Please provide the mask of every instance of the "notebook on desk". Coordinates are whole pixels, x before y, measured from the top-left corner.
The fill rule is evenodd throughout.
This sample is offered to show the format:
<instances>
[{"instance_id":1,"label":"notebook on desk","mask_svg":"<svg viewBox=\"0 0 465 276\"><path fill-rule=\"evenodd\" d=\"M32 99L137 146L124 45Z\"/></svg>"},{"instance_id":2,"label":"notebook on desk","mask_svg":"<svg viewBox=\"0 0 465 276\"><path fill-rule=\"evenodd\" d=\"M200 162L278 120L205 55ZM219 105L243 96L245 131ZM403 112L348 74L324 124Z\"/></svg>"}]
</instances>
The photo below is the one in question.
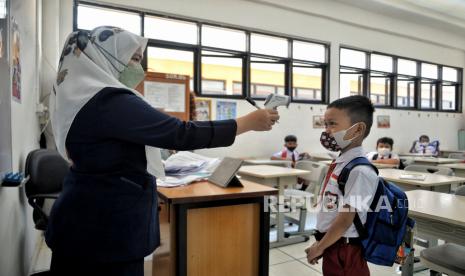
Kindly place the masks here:
<instances>
[{"instance_id":1,"label":"notebook on desk","mask_svg":"<svg viewBox=\"0 0 465 276\"><path fill-rule=\"evenodd\" d=\"M426 175L422 174L405 173L400 175L400 179L417 180L424 181L426 179Z\"/></svg>"},{"instance_id":2,"label":"notebook on desk","mask_svg":"<svg viewBox=\"0 0 465 276\"><path fill-rule=\"evenodd\" d=\"M236 174L244 161L240 159L229 158L231 157L225 157L218 166L212 174L208 179L209 182L213 183L222 187L236 186L243 187L242 183L237 179Z\"/></svg>"}]
</instances>

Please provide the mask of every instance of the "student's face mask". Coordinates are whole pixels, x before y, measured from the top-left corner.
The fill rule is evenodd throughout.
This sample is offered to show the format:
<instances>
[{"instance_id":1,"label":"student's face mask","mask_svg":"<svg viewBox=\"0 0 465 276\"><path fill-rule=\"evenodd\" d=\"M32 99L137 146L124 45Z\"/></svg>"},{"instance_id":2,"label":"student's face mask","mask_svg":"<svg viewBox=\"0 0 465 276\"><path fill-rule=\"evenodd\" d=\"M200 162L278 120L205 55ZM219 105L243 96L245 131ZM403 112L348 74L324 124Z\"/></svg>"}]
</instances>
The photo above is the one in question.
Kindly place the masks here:
<instances>
[{"instance_id":1,"label":"student's face mask","mask_svg":"<svg viewBox=\"0 0 465 276\"><path fill-rule=\"evenodd\" d=\"M145 74L144 69L140 63L129 63L121 73L119 79L119 81L125 85L130 88L135 89L140 82L144 80Z\"/></svg>"},{"instance_id":2,"label":"student's face mask","mask_svg":"<svg viewBox=\"0 0 465 276\"><path fill-rule=\"evenodd\" d=\"M430 144L427 142L421 142L420 145L424 147L426 147Z\"/></svg>"},{"instance_id":3,"label":"student's face mask","mask_svg":"<svg viewBox=\"0 0 465 276\"><path fill-rule=\"evenodd\" d=\"M355 124L347 129L336 132L331 135L325 131L321 133L320 141L322 145L322 146L331 151L338 151L342 150L351 144L354 139L358 137L357 136L353 137L354 138L348 140L344 140L344 137L349 130L355 126Z\"/></svg>"},{"instance_id":4,"label":"student's face mask","mask_svg":"<svg viewBox=\"0 0 465 276\"><path fill-rule=\"evenodd\" d=\"M391 153L391 149L389 148L381 147L377 149L378 154L382 156L387 156Z\"/></svg>"},{"instance_id":5,"label":"student's face mask","mask_svg":"<svg viewBox=\"0 0 465 276\"><path fill-rule=\"evenodd\" d=\"M286 147L289 151L293 152L296 148L295 146L288 146Z\"/></svg>"}]
</instances>

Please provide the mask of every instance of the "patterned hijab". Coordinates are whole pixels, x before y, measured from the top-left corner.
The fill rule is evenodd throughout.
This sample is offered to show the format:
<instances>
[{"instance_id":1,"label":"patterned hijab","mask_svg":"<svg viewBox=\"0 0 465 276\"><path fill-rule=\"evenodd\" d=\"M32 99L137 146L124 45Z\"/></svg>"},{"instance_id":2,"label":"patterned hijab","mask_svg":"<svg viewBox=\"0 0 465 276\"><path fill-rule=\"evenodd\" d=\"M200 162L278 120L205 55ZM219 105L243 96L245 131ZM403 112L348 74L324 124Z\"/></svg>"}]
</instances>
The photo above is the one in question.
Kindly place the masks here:
<instances>
[{"instance_id":1,"label":"patterned hijab","mask_svg":"<svg viewBox=\"0 0 465 276\"><path fill-rule=\"evenodd\" d=\"M98 27L91 31L80 31L71 33L66 40L60 59L57 77L50 99L51 119L53 132L58 151L64 158L68 159L65 144L68 132L75 117L82 107L101 90L106 87L123 88L131 91L138 96L142 96L138 91L127 87L118 80L120 75L138 48L145 50L147 43L147 39L116 27ZM148 171L158 177L164 177L159 148L145 146L148 166Z\"/></svg>"}]
</instances>

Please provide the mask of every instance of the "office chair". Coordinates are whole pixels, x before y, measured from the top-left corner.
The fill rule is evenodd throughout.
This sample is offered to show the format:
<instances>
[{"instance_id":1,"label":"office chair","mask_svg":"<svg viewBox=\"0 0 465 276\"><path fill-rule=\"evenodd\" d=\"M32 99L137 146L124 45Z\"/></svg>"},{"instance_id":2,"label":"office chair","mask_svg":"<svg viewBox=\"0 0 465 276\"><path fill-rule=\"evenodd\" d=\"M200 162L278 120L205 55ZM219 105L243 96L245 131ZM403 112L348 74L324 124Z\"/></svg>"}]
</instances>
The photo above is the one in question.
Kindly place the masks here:
<instances>
[{"instance_id":1,"label":"office chair","mask_svg":"<svg viewBox=\"0 0 465 276\"><path fill-rule=\"evenodd\" d=\"M37 149L29 153L26 160L25 171L25 175L29 178L25 184L25 192L28 199L28 203L33 207L33 218L36 229L45 231L48 223L48 219L54 200L57 199L62 187L62 183L70 167L69 163L55 150L43 149Z\"/></svg>"},{"instance_id":2,"label":"office chair","mask_svg":"<svg viewBox=\"0 0 465 276\"><path fill-rule=\"evenodd\" d=\"M413 171L418 172L431 173L449 176L454 176L454 173L452 169L450 168L434 166L422 165L417 165L413 164L415 165L410 165L406 166L404 170L407 171Z\"/></svg>"},{"instance_id":3,"label":"office chair","mask_svg":"<svg viewBox=\"0 0 465 276\"><path fill-rule=\"evenodd\" d=\"M298 225L298 230L295 232L285 232L285 236L288 237L291 235L312 235L314 231L313 230L305 231L306 218L307 214L307 208L306 203L315 204L317 201L317 197L320 191L321 185L328 169L327 165L322 163L304 160L297 162L295 168L303 170L311 171L311 173L301 176L300 177L309 182L309 184L305 191L290 188L284 191L284 195L287 197L305 198L303 199L311 198L310 202L305 201L305 203L299 206L295 206L300 210L299 218L298 220L293 218L289 216L285 216L285 220L289 222L294 223Z\"/></svg>"}]
</instances>

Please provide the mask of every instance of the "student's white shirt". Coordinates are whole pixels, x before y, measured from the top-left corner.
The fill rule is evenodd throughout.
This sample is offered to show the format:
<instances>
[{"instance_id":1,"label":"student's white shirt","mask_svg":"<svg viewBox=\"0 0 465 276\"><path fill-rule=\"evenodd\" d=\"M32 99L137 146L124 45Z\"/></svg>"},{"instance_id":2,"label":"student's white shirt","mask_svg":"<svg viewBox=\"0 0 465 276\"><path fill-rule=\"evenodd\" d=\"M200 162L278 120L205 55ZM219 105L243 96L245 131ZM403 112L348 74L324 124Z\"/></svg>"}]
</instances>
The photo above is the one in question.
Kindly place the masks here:
<instances>
[{"instance_id":1,"label":"student's white shirt","mask_svg":"<svg viewBox=\"0 0 465 276\"><path fill-rule=\"evenodd\" d=\"M273 154L272 156L278 158L282 158L282 154L285 149L286 153L286 160L291 160L292 162L292 156L293 154L296 162L299 160L299 154L297 150L291 151L290 152L287 148Z\"/></svg>"},{"instance_id":2,"label":"student's white shirt","mask_svg":"<svg viewBox=\"0 0 465 276\"><path fill-rule=\"evenodd\" d=\"M367 203L357 210L362 223L366 222L368 208L372 201L378 184L378 177L375 171L370 166L356 166L351 172L345 185L345 195L343 196L338 186L337 179L343 168L352 160L357 157L364 157L365 155L362 147L356 147L348 151L336 158L335 163L337 164L324 191L322 189L323 197L318 194L318 208L316 229L321 232L327 232L338 214L338 209L347 204L355 208L359 207L357 202ZM358 233L353 223L342 236L345 237L359 237Z\"/></svg>"},{"instance_id":3,"label":"student's white shirt","mask_svg":"<svg viewBox=\"0 0 465 276\"><path fill-rule=\"evenodd\" d=\"M389 157L389 155L385 156L380 155L377 151L372 151L374 152L369 152L366 156L371 162L376 154L378 154L377 160L388 159L390 159L400 160L400 157L395 153L390 153L390 158Z\"/></svg>"}]
</instances>

